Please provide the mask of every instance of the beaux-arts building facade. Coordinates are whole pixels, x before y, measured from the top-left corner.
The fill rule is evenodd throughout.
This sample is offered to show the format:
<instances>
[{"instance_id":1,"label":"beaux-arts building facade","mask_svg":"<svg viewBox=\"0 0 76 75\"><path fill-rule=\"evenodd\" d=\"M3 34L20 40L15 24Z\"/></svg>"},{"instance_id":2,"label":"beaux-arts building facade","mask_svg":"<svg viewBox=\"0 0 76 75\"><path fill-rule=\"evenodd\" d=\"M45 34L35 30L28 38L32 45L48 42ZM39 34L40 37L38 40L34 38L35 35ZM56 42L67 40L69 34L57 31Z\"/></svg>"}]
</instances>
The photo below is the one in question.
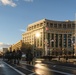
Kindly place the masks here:
<instances>
[{"instance_id":1,"label":"beaux-arts building facade","mask_svg":"<svg viewBox=\"0 0 76 75\"><path fill-rule=\"evenodd\" d=\"M76 51L75 50L74 46L75 36L74 38L75 34L75 21L68 21L70 20L62 21L57 21L45 19L43 19L41 20L36 22L29 25L28 24L27 30L26 32L22 34L22 41L25 43L26 42L30 43L33 47L33 51L34 51L36 56L45 55L56 55L54 56L61 55L74 55ZM40 33L40 36L38 38L34 36L38 33Z\"/></svg>"}]
</instances>

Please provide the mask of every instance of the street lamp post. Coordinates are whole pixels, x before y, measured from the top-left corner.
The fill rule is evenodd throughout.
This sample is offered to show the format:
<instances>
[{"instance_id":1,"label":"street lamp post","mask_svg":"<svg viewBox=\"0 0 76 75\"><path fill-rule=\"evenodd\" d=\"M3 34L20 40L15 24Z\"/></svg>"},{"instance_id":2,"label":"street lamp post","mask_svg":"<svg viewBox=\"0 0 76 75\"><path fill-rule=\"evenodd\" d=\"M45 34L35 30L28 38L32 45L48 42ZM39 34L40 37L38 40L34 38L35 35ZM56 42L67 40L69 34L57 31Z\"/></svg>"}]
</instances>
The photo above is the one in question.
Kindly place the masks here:
<instances>
[{"instance_id":1,"label":"street lamp post","mask_svg":"<svg viewBox=\"0 0 76 75\"><path fill-rule=\"evenodd\" d=\"M49 43L49 57L52 53L52 47ZM53 43L55 41L52 39L50 39L50 43Z\"/></svg>"}]
</instances>

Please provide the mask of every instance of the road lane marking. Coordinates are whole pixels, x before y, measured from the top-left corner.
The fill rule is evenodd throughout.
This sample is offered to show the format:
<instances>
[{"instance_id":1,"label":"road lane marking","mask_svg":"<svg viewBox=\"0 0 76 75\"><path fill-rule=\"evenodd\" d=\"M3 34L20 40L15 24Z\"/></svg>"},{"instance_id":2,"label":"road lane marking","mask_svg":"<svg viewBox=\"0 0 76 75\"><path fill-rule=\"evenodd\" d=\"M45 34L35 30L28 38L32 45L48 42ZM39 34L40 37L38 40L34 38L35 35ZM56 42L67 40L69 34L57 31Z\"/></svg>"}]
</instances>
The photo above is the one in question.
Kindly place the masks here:
<instances>
[{"instance_id":1,"label":"road lane marking","mask_svg":"<svg viewBox=\"0 0 76 75\"><path fill-rule=\"evenodd\" d=\"M68 73L55 70L47 69L50 71L51 71L63 74L68 75L75 75L73 74Z\"/></svg>"},{"instance_id":2,"label":"road lane marking","mask_svg":"<svg viewBox=\"0 0 76 75\"><path fill-rule=\"evenodd\" d=\"M17 72L22 75L27 75L17 69L4 62L5 64Z\"/></svg>"},{"instance_id":3,"label":"road lane marking","mask_svg":"<svg viewBox=\"0 0 76 75\"><path fill-rule=\"evenodd\" d=\"M64 66L59 66L61 67L69 69L75 69L76 71L76 68L74 67L70 67L66 66L68 67Z\"/></svg>"},{"instance_id":4,"label":"road lane marking","mask_svg":"<svg viewBox=\"0 0 76 75\"><path fill-rule=\"evenodd\" d=\"M4 65L2 64L0 64L0 67L4 67Z\"/></svg>"},{"instance_id":5,"label":"road lane marking","mask_svg":"<svg viewBox=\"0 0 76 75\"><path fill-rule=\"evenodd\" d=\"M30 73L32 74L27 74L30 75L35 75L37 73Z\"/></svg>"}]
</instances>

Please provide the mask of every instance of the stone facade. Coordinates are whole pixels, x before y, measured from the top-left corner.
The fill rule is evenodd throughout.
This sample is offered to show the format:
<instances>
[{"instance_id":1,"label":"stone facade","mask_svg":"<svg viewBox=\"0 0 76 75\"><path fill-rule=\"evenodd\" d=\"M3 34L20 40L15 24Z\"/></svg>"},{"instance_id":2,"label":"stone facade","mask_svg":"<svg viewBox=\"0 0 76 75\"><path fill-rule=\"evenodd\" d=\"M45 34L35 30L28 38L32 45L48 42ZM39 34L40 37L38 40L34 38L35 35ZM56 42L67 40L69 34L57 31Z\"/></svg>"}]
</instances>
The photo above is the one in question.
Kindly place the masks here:
<instances>
[{"instance_id":1,"label":"stone facade","mask_svg":"<svg viewBox=\"0 0 76 75\"><path fill-rule=\"evenodd\" d=\"M35 50L39 51L37 50L41 50L43 56L44 55L49 55L47 54L52 55L63 55L68 54L66 55L71 55L75 54L74 43L74 41L73 41L75 37L74 38L75 32L75 21L65 20L67 21L57 21L45 19L43 19L41 20L36 22L28 25L27 30L26 32L22 34L22 39L24 43L27 42L31 44L35 49ZM40 33L40 37L38 38L37 38L34 36L38 33ZM36 54L37 55L40 53Z\"/></svg>"}]
</instances>

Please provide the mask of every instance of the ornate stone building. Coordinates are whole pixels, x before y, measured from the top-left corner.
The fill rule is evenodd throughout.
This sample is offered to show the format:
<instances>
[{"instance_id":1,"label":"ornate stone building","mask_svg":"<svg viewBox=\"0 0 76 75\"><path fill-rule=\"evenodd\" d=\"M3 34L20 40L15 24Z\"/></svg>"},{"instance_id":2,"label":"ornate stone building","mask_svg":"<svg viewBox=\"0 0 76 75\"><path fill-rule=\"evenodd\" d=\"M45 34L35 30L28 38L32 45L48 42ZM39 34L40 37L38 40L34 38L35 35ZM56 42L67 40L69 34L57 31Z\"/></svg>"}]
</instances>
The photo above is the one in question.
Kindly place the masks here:
<instances>
[{"instance_id":1,"label":"ornate stone building","mask_svg":"<svg viewBox=\"0 0 76 75\"><path fill-rule=\"evenodd\" d=\"M28 25L27 30L26 32L22 34L22 39L24 43L27 42L29 43L33 46L32 50L33 48L33 52L35 52L36 56L45 55L56 55L54 56L63 55L71 55L75 54L76 50L75 52L74 45L74 41L75 27L75 21L65 20L67 21L57 21L45 19L43 19L41 20L36 22ZM35 36L38 32L40 35L38 38Z\"/></svg>"},{"instance_id":2,"label":"ornate stone building","mask_svg":"<svg viewBox=\"0 0 76 75\"><path fill-rule=\"evenodd\" d=\"M23 48L23 44L22 40L19 40L19 41L12 45L8 48L9 52L11 49L12 51L15 50L16 51L17 50L21 50L22 46Z\"/></svg>"},{"instance_id":3,"label":"ornate stone building","mask_svg":"<svg viewBox=\"0 0 76 75\"><path fill-rule=\"evenodd\" d=\"M12 50L21 50L23 44L21 39L20 41L19 39L19 41L12 45Z\"/></svg>"}]
</instances>

